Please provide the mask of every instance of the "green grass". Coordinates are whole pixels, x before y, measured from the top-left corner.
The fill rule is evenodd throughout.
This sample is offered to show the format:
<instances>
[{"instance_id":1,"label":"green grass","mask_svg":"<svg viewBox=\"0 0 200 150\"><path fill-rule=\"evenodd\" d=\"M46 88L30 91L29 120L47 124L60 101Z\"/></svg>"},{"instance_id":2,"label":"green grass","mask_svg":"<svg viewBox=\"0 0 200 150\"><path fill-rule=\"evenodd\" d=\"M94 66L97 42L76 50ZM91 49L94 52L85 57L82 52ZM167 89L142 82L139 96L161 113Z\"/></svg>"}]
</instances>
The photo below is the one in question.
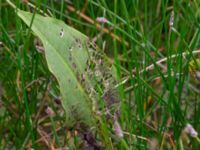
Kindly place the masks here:
<instances>
[{"instance_id":1,"label":"green grass","mask_svg":"<svg viewBox=\"0 0 200 150\"><path fill-rule=\"evenodd\" d=\"M144 149L150 149L154 143L157 149L200 149L198 138L194 138L189 135L184 135L183 130L187 123L191 124L198 133L200 129L200 92L199 88L200 84L200 13L199 9L200 1L179 0L175 1L163 0L142 1L136 0L131 1L116 0L112 1L76 0L70 2L65 0L56 1L52 0L38 1L29 0L29 3L23 3L19 0L14 1L14 4L20 9L53 17L63 20L67 24L88 36L91 40L96 39L96 43L107 55L117 68L117 81L120 98L120 115L116 118L124 133L123 138L119 139L114 131L113 122L103 115L98 124L98 132L93 135L94 141L98 144L105 146L104 149ZM65 118L63 108L54 102L60 95L58 84L53 75L49 72L44 55L44 53L39 52L38 47L42 48L40 41L35 37L31 31L20 19L16 14L13 8L8 4L6 0L0 0L0 71L0 149L27 149L31 148L38 149L50 149L68 147L71 149L80 149L82 144L87 141L82 139L82 134L78 125L72 129L67 128L65 124ZM109 22L96 26L96 18L103 16L104 11ZM47 105L56 113L53 117L48 116L45 112ZM169 27L169 22L172 11L174 11L174 20L173 27ZM163 59L162 63L158 62Z\"/></svg>"}]
</instances>

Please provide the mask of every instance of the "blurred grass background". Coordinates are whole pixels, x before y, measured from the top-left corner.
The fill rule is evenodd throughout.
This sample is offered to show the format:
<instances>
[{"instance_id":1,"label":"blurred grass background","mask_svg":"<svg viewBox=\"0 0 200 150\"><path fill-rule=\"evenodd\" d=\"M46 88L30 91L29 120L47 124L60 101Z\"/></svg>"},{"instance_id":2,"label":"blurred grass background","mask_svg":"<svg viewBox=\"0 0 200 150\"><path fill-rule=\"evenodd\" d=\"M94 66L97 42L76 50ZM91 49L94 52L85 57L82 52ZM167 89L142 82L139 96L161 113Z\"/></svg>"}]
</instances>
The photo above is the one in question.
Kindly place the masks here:
<instances>
[{"instance_id":1,"label":"blurred grass background","mask_svg":"<svg viewBox=\"0 0 200 150\"><path fill-rule=\"evenodd\" d=\"M85 34L99 46L111 59L118 66L117 71L118 87L121 99L120 114L118 121L123 131L123 140L116 138L112 123L104 119L103 128L107 136L103 141L96 135L95 140L106 145L108 149L155 149L154 146L158 149L199 149L199 144L197 140L182 133L187 123L191 123L198 133L200 129L199 123L200 119L200 92L199 88L200 84L200 34L200 15L200 0L179 0L175 1L169 0L154 0L150 1L146 0L142 1L136 0L115 0L111 1L101 0L76 0L72 1L68 0L17 0L12 2L14 2L17 7L30 12L46 15L60 19L64 21L71 26ZM59 88L55 79L48 70L46 62L44 58L44 50L40 41L35 37L27 26L19 19L14 10L5 0L0 0L0 98L0 149L60 149L58 148L80 149L81 141L78 131L74 130L70 130L65 127L63 111L59 103ZM107 19L106 23L98 22L97 17L103 17ZM47 114L52 110L55 114L52 118Z\"/></svg>"}]
</instances>

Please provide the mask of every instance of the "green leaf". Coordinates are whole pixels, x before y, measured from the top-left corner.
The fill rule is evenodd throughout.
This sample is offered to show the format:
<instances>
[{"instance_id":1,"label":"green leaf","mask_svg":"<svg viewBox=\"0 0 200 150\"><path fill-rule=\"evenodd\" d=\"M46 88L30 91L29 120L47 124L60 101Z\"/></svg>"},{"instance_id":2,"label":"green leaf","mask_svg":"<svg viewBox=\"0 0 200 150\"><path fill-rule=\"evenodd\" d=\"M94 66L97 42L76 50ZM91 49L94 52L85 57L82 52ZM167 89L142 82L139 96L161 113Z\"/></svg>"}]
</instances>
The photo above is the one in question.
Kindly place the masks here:
<instances>
[{"instance_id":1,"label":"green leaf","mask_svg":"<svg viewBox=\"0 0 200 150\"><path fill-rule=\"evenodd\" d=\"M45 50L45 55L49 69L53 73L57 79L59 84L62 98L62 104L66 112L67 120L67 125L71 126L78 122L81 122L85 124L90 126L94 123L94 119L92 115L92 104L88 95L85 89L81 83L81 79L83 78L83 74L87 66L87 61L89 57L87 47L88 38L83 34L72 28L68 26L62 21L58 20L54 18L46 17L36 14L33 19L33 14L25 11L18 10L17 14L29 27L32 21L31 28L36 35L40 38L44 46Z\"/></svg>"}]
</instances>

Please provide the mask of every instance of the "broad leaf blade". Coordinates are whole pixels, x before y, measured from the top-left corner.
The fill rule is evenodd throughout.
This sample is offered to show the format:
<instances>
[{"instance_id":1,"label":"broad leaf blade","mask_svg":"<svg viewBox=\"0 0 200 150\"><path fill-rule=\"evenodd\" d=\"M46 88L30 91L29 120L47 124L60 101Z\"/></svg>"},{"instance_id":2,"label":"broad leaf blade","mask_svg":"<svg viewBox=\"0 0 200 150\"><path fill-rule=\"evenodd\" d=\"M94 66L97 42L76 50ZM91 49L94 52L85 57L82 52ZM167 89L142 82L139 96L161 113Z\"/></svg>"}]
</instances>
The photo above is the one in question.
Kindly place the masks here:
<instances>
[{"instance_id":1,"label":"broad leaf blade","mask_svg":"<svg viewBox=\"0 0 200 150\"><path fill-rule=\"evenodd\" d=\"M67 124L72 125L78 121L83 122L88 125L90 125L93 123L93 119L91 111L91 103L87 94L82 86L80 82L80 76L84 71L87 65L86 63L88 59L88 55L86 47L86 42L89 40L86 36L74 29L68 26L63 22L59 20L52 18L48 17L44 17L36 14L33 21L31 28L36 35L40 38L44 46L45 50L45 54L48 66L50 70L56 77L60 86L60 89L62 97L62 103L67 115ZM34 14L19 10L17 12L20 18L28 25L30 26L33 15Z\"/></svg>"}]
</instances>

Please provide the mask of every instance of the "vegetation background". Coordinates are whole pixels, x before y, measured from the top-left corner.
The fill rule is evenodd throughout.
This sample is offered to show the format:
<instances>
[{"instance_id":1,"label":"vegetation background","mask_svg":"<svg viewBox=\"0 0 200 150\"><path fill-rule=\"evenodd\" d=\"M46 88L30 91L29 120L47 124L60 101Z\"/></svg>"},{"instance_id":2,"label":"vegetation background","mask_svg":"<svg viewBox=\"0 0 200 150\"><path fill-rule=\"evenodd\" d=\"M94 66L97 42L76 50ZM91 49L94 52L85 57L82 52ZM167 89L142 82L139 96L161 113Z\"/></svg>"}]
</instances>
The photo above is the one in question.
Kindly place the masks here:
<instances>
[{"instance_id":1,"label":"vegetation background","mask_svg":"<svg viewBox=\"0 0 200 150\"><path fill-rule=\"evenodd\" d=\"M0 0L0 105L0 149L90 149L162 149L194 149L198 150L200 148L199 144L198 133L200 130L200 60L200 0L154 0L115 0L111 1L101 0L30 0L19 0L11 1L19 8L31 12L50 16L62 20L67 24L88 36L117 65L117 78L120 97L120 113L117 119L113 122L104 118L102 124L103 137L100 137L98 133L92 136L88 135L82 135L78 126L72 129L68 129L65 124L64 110L62 109L58 84L53 75L49 72L44 55L44 49L40 41L20 19L6 0Z\"/></svg>"}]
</instances>

